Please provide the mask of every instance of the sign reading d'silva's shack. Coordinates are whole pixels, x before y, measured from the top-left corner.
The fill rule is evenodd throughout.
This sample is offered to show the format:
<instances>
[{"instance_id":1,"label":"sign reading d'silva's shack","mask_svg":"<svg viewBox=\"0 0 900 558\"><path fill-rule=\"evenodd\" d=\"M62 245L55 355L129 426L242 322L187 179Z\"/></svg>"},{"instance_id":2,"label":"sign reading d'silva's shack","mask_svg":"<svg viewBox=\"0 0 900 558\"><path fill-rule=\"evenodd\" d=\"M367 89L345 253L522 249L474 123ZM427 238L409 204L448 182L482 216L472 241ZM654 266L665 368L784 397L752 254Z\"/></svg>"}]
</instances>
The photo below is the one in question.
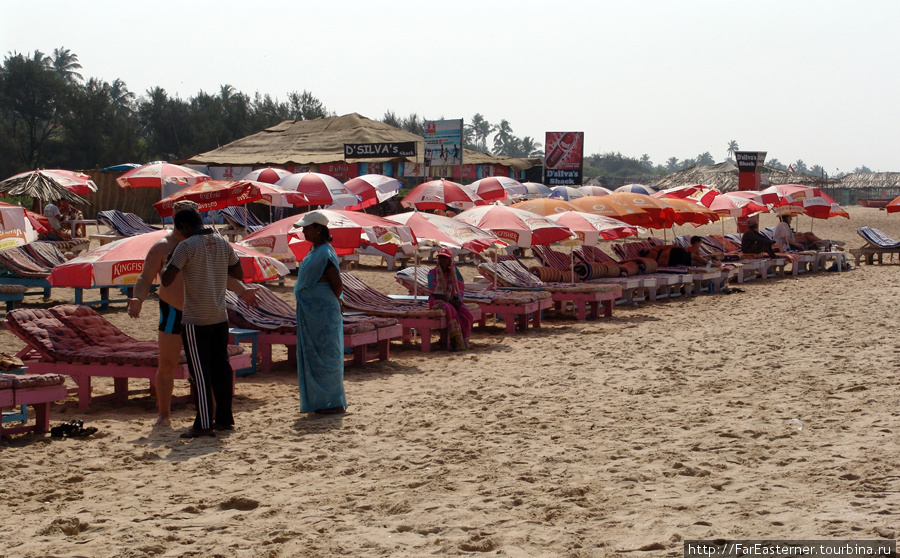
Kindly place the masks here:
<instances>
[{"instance_id":1,"label":"sign reading d'silva's shack","mask_svg":"<svg viewBox=\"0 0 900 558\"><path fill-rule=\"evenodd\" d=\"M416 142L391 142L389 143L344 144L344 154L347 159L383 158L406 157L416 157Z\"/></svg>"}]
</instances>

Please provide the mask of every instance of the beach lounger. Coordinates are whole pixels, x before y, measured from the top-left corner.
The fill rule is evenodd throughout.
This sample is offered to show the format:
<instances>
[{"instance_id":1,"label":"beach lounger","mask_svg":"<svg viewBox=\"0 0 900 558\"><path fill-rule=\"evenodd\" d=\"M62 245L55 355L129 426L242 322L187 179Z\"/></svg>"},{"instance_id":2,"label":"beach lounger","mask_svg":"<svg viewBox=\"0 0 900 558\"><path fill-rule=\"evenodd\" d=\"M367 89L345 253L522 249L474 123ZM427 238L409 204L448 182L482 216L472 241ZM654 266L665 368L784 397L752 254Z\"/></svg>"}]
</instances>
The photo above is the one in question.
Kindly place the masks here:
<instances>
[{"instance_id":1,"label":"beach lounger","mask_svg":"<svg viewBox=\"0 0 900 558\"><path fill-rule=\"evenodd\" d=\"M574 254L576 261L576 273L582 278L591 277L588 281L620 285L622 292L622 297L616 303L627 304L647 300L652 301L692 294L693 285L692 277L669 273L647 272L647 263L643 261L643 272L640 266L622 262L622 265L600 249L592 246L580 246L575 249ZM607 266L608 270L619 269L620 278L606 277L594 278L595 273L587 270L583 265L596 269L598 264L602 266ZM611 275L612 271L606 272Z\"/></svg>"},{"instance_id":2,"label":"beach lounger","mask_svg":"<svg viewBox=\"0 0 900 558\"><path fill-rule=\"evenodd\" d=\"M464 293L464 302L479 304L481 311L480 325L484 328L488 314L492 314L503 320L506 333L514 333L517 329L525 331L530 321L533 328L541 328L541 312L555 305L549 292L531 291L517 291L486 289L474 290L467 286ZM428 268L418 268L418 275L415 274L417 268L410 267L397 272L395 279L412 294L424 295L428 294L427 276ZM418 279L416 287L414 276Z\"/></svg>"},{"instance_id":3,"label":"beach lounger","mask_svg":"<svg viewBox=\"0 0 900 558\"><path fill-rule=\"evenodd\" d=\"M611 317L614 301L621 297L623 291L616 285L582 283L578 284L568 283L552 283L544 282L534 275L517 259L480 263L478 268L482 275L497 282L507 288L512 288L550 292L557 313L561 312L563 305L572 305L576 313L576 318L580 321L599 318L601 306L605 317Z\"/></svg>"},{"instance_id":4,"label":"beach lounger","mask_svg":"<svg viewBox=\"0 0 900 558\"><path fill-rule=\"evenodd\" d=\"M866 243L863 247L849 250L855 259L855 265L858 267L863 259L867 265L873 265L877 257L878 264L883 264L883 258L884 254L890 254L893 261L893 254L900 254L900 243L879 230L865 225L857 230L858 234L863 238Z\"/></svg>"},{"instance_id":5,"label":"beach lounger","mask_svg":"<svg viewBox=\"0 0 900 558\"><path fill-rule=\"evenodd\" d=\"M295 362L296 348L296 312L292 306L267 289L260 287L257 293L258 303L255 307L249 306L231 291L226 292L226 302L231 326L259 331L258 339L260 355L260 370L268 373L272 368L272 345L286 345L288 352L288 362ZM353 349L353 366L362 366L372 360L388 361L390 357L390 340L402 338L403 329L396 319L360 315L344 316L344 347ZM373 358L369 356L368 345L377 343L378 349L377 355Z\"/></svg>"},{"instance_id":6,"label":"beach lounger","mask_svg":"<svg viewBox=\"0 0 900 558\"><path fill-rule=\"evenodd\" d=\"M89 239L98 241L100 245L124 238L155 231L160 230L158 227L151 226L136 214L123 212L116 210L98 211L97 218L98 222L108 227L110 232L104 234L90 235Z\"/></svg>"},{"instance_id":7,"label":"beach lounger","mask_svg":"<svg viewBox=\"0 0 900 558\"><path fill-rule=\"evenodd\" d=\"M433 330L439 331L442 346L449 347L448 323L444 312L439 309L430 309L425 301L397 301L367 285L357 277L344 271L341 275L344 288L343 295L344 306L369 315L394 318L403 326L403 342L410 342L413 337L412 329L421 335L421 352L429 352L431 348L431 335ZM478 304L465 303L466 307L472 312L476 321L480 321L481 311Z\"/></svg>"},{"instance_id":8,"label":"beach lounger","mask_svg":"<svg viewBox=\"0 0 900 558\"><path fill-rule=\"evenodd\" d=\"M228 227L220 230L220 234L227 237L231 242L235 242L238 237L245 236L267 225L268 224L263 222L244 206L230 206L219 211L219 215L223 217Z\"/></svg>"},{"instance_id":9,"label":"beach lounger","mask_svg":"<svg viewBox=\"0 0 900 558\"><path fill-rule=\"evenodd\" d=\"M27 344L17 355L33 373L57 372L69 376L74 380L80 408L87 408L91 402L109 397L122 404L127 400L129 379L142 378L149 380L151 395L155 392L153 383L158 365L159 349L156 341L138 341L122 332L100 315L86 306L64 305L46 309L18 309L7 313L6 327ZM92 377L114 377L114 394L101 398L92 398ZM233 369L245 368L250 365L250 356L237 346L229 345L229 356ZM188 370L184 353L175 372L175 379L188 379Z\"/></svg>"},{"instance_id":10,"label":"beach lounger","mask_svg":"<svg viewBox=\"0 0 900 558\"><path fill-rule=\"evenodd\" d=\"M679 266L659 266L655 269L658 273L678 275L683 281L692 283L692 294L720 293L729 278L730 270L722 267ZM651 238L639 241L613 245L613 251L622 258L629 256L639 258L641 252L664 243L661 239Z\"/></svg>"},{"instance_id":11,"label":"beach lounger","mask_svg":"<svg viewBox=\"0 0 900 558\"><path fill-rule=\"evenodd\" d=\"M27 413L12 413L4 417L0 424L0 437L27 432L46 433L49 429L50 403L67 399L67 392L64 375L54 373L38 375L34 374L22 375L18 374L2 373L0 377L0 408L32 406L34 410L35 420L34 424L27 425ZM5 423L21 422L19 426L4 427Z\"/></svg>"},{"instance_id":12,"label":"beach lounger","mask_svg":"<svg viewBox=\"0 0 900 558\"><path fill-rule=\"evenodd\" d=\"M25 291L24 296L40 294L47 300L51 295L51 285L47 279L53 268L52 262L42 258L36 259L25 245L11 248L0 251L0 284L24 286L28 288L38 288L38 291ZM52 254L52 259L59 259L66 261L64 256L53 246L45 244L40 251Z\"/></svg>"}]
</instances>

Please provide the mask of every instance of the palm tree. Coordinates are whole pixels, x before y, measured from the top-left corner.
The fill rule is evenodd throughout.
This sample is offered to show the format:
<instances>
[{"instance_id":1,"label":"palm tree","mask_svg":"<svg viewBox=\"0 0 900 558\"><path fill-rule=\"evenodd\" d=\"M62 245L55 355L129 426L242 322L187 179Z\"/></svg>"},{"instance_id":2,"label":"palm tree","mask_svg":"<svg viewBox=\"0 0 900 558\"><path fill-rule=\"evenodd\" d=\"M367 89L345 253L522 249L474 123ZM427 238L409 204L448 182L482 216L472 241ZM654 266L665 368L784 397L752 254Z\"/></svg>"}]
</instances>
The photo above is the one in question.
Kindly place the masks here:
<instances>
[{"instance_id":1,"label":"palm tree","mask_svg":"<svg viewBox=\"0 0 900 558\"><path fill-rule=\"evenodd\" d=\"M711 154L707 151L702 154L698 155L696 159L696 164L703 165L710 165L715 164L715 161Z\"/></svg>"},{"instance_id":2,"label":"palm tree","mask_svg":"<svg viewBox=\"0 0 900 558\"><path fill-rule=\"evenodd\" d=\"M513 131L510 124L507 120L503 119L496 128L496 134L493 139L494 149L494 153L499 153L503 150L504 146L511 142L513 135Z\"/></svg>"},{"instance_id":3,"label":"palm tree","mask_svg":"<svg viewBox=\"0 0 900 558\"><path fill-rule=\"evenodd\" d=\"M727 155L729 160L734 159L735 153L739 149L738 144L736 140L732 140L728 142L728 146Z\"/></svg>"},{"instance_id":4,"label":"palm tree","mask_svg":"<svg viewBox=\"0 0 900 558\"><path fill-rule=\"evenodd\" d=\"M648 154L643 154L640 159L640 163L641 167L649 170L653 168L653 165Z\"/></svg>"},{"instance_id":5,"label":"palm tree","mask_svg":"<svg viewBox=\"0 0 900 558\"><path fill-rule=\"evenodd\" d=\"M75 70L82 69L82 65L78 61L78 56L62 46L62 48L54 49L52 58L50 59L50 63L54 71L61 75L68 83L73 83L83 80L83 76Z\"/></svg>"},{"instance_id":6,"label":"palm tree","mask_svg":"<svg viewBox=\"0 0 900 558\"><path fill-rule=\"evenodd\" d=\"M666 161L666 170L671 173L680 170L680 166L676 157L672 157Z\"/></svg>"},{"instance_id":7,"label":"palm tree","mask_svg":"<svg viewBox=\"0 0 900 558\"><path fill-rule=\"evenodd\" d=\"M496 127L488 122L479 112L472 117L472 122L471 126L474 132L475 141L480 151L487 152L487 147L486 145L487 139L496 129Z\"/></svg>"},{"instance_id":8,"label":"palm tree","mask_svg":"<svg viewBox=\"0 0 900 558\"><path fill-rule=\"evenodd\" d=\"M126 84L118 78L109 87L109 94L111 106L116 110L125 110L129 112L133 112L132 103L136 96L132 92L128 91Z\"/></svg>"},{"instance_id":9,"label":"palm tree","mask_svg":"<svg viewBox=\"0 0 900 558\"><path fill-rule=\"evenodd\" d=\"M766 162L766 166L776 169L781 170L787 170L787 167L783 164L776 158L772 158L772 159Z\"/></svg>"},{"instance_id":10,"label":"palm tree","mask_svg":"<svg viewBox=\"0 0 900 558\"><path fill-rule=\"evenodd\" d=\"M543 157L544 153L542 149L542 144L535 141L530 136L526 136L520 140L521 156L524 157Z\"/></svg>"}]
</instances>

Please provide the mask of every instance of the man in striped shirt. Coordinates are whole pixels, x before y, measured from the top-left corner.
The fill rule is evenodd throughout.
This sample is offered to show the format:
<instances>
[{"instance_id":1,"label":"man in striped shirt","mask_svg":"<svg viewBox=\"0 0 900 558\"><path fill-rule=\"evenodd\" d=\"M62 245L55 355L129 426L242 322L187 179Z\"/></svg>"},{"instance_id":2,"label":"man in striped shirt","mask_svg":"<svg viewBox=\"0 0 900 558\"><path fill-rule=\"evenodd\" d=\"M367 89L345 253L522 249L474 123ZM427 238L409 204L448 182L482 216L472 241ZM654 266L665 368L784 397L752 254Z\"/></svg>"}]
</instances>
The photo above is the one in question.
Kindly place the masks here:
<instances>
[{"instance_id":1,"label":"man in striped shirt","mask_svg":"<svg viewBox=\"0 0 900 558\"><path fill-rule=\"evenodd\" d=\"M204 227L200 213L193 209L185 209L174 213L174 226L185 238L175 249L161 279L163 286L170 286L181 272L184 284L184 298L182 338L190 373L194 381L197 412L193 425L181 437L215 436L215 430L232 430L234 422L232 412L232 371L227 354L228 328L225 293L228 276L242 281L243 274L238 256L228 242L213 230Z\"/></svg>"}]
</instances>

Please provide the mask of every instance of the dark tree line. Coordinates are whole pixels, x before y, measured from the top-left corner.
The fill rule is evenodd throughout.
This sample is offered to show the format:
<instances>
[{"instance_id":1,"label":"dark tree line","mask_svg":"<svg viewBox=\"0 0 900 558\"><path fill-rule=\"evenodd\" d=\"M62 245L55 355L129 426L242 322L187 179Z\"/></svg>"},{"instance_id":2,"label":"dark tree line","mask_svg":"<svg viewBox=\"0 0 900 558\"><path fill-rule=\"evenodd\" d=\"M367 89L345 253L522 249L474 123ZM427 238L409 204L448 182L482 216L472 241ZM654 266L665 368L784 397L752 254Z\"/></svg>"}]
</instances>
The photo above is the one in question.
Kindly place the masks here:
<instances>
[{"instance_id":1,"label":"dark tree line","mask_svg":"<svg viewBox=\"0 0 900 558\"><path fill-rule=\"evenodd\" d=\"M308 91L290 93L284 102L257 92L252 98L225 84L215 93L201 92L185 100L169 94L160 87L152 88L139 98L119 79L111 83L95 78L85 80L77 70L81 69L77 55L61 47L48 56L38 50L30 54L9 53L0 68L0 178L19 172L36 168L84 169L121 163L179 159L210 150L288 119L302 120L330 115L323 103Z\"/></svg>"}]
</instances>

